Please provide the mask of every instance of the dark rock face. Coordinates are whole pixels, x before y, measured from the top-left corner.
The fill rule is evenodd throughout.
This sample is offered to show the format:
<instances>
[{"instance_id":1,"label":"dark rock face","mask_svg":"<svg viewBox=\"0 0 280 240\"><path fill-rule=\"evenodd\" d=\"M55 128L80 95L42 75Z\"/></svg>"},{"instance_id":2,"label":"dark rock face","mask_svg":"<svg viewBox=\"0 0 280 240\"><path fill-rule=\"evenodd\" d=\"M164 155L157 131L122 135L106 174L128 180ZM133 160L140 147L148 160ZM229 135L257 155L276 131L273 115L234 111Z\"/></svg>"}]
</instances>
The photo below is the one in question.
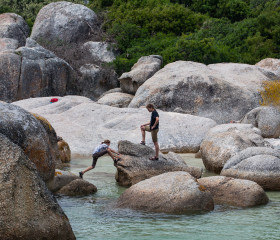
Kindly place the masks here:
<instances>
[{"instance_id":1,"label":"dark rock face","mask_svg":"<svg viewBox=\"0 0 280 240\"><path fill-rule=\"evenodd\" d=\"M174 111L179 109L183 112L198 116L210 118L214 120L218 123L228 123L232 120L239 120L249 111L254 108L259 106L259 102L260 98L259 91L262 81L267 80L271 80L277 77L273 72L270 72L255 66L244 64L239 64L229 63L205 65L200 63L180 61L169 64L157 72L142 85L138 89L136 94L129 107L137 108L151 102L158 108L167 111Z\"/></svg>"},{"instance_id":2,"label":"dark rock face","mask_svg":"<svg viewBox=\"0 0 280 240\"><path fill-rule=\"evenodd\" d=\"M189 167L180 156L174 153L170 153L166 155L160 154L159 160L155 161L149 160L149 157L155 156L155 152L152 148L138 144L134 144L128 141L120 141L118 147L119 152L123 155L121 161L117 162L116 168L117 166L116 181L122 186L130 186L148 178L168 172L180 171L184 171L189 173L196 178L201 177L202 169L194 167Z\"/></svg>"},{"instance_id":3,"label":"dark rock face","mask_svg":"<svg viewBox=\"0 0 280 240\"><path fill-rule=\"evenodd\" d=\"M97 17L95 13L91 10L83 5L70 3L71 2L62 1L58 2L51 3L42 8L38 14L32 30L31 37L32 38L37 41L47 41L53 44L70 43L82 41L87 39L90 34L95 32L96 28Z\"/></svg>"},{"instance_id":4,"label":"dark rock face","mask_svg":"<svg viewBox=\"0 0 280 240\"><path fill-rule=\"evenodd\" d=\"M214 203L211 195L203 186L199 185L195 178L192 177L189 173L180 171L176 172L170 172L162 174L140 182L127 189L120 197L117 202L116 206L120 208L129 208L139 210L155 212L178 213L186 213L200 211L209 211L214 209Z\"/></svg>"},{"instance_id":5,"label":"dark rock face","mask_svg":"<svg viewBox=\"0 0 280 240\"><path fill-rule=\"evenodd\" d=\"M278 109L274 107L259 107L252 110L245 115L241 122L244 123L248 123L253 125L261 130L261 135L265 138L278 138L280 135L280 113Z\"/></svg>"},{"instance_id":6,"label":"dark rock face","mask_svg":"<svg viewBox=\"0 0 280 240\"><path fill-rule=\"evenodd\" d=\"M118 83L117 74L112 70L108 73L106 73L106 70L99 66L92 64L86 64L80 68L80 72L82 75L81 79L82 91L82 95L90 98L96 101L99 97L110 89L118 87Z\"/></svg>"},{"instance_id":7,"label":"dark rock face","mask_svg":"<svg viewBox=\"0 0 280 240\"><path fill-rule=\"evenodd\" d=\"M270 143L266 143L259 133L259 130L254 128L251 124L223 124L210 129L205 138L201 144L200 149L203 162L207 170L214 172L219 174L221 171L225 163L233 156L237 153L249 147L261 146L265 146Z\"/></svg>"},{"instance_id":8,"label":"dark rock face","mask_svg":"<svg viewBox=\"0 0 280 240\"><path fill-rule=\"evenodd\" d=\"M224 176L250 180L256 182L265 189L270 190L280 190L280 151L275 149L263 147L257 147L253 148L248 148L240 152L228 160L220 174Z\"/></svg>"},{"instance_id":9,"label":"dark rock face","mask_svg":"<svg viewBox=\"0 0 280 240\"><path fill-rule=\"evenodd\" d=\"M5 38L14 39L18 41L18 45L20 46L24 46L27 38L30 32L28 24L26 23L22 17L14 13L3 13L5 14L0 14L0 38Z\"/></svg>"},{"instance_id":10,"label":"dark rock face","mask_svg":"<svg viewBox=\"0 0 280 240\"><path fill-rule=\"evenodd\" d=\"M211 177L207 177L203 178L197 180L199 184L203 185L206 189L210 191L216 205L217 204L223 204L236 206L243 207L251 207L268 203L269 199L261 186L256 183L252 181L240 179L236 179L222 176L215 176Z\"/></svg>"},{"instance_id":11,"label":"dark rock face","mask_svg":"<svg viewBox=\"0 0 280 240\"><path fill-rule=\"evenodd\" d=\"M33 163L29 160L20 147L13 143L7 138L0 133L0 184L1 188L0 195L0 226L0 239L16 239L31 240L44 239L48 240L55 239L75 239L74 235L67 217L47 188L45 184L39 176Z\"/></svg>"},{"instance_id":12,"label":"dark rock face","mask_svg":"<svg viewBox=\"0 0 280 240\"><path fill-rule=\"evenodd\" d=\"M53 178L54 174L56 157L56 151L52 148L49 137L46 132L44 128L37 119L29 113L23 109L17 106L11 104L5 103L0 103L0 133L4 135L8 138L14 143L21 147L24 152L31 161L35 164L40 175L45 182Z\"/></svg>"},{"instance_id":13,"label":"dark rock face","mask_svg":"<svg viewBox=\"0 0 280 240\"><path fill-rule=\"evenodd\" d=\"M96 193L97 191L97 190L96 186L82 179L77 179L73 181L72 181L68 184L60 189L58 192L58 194L60 194L70 196L84 196Z\"/></svg>"},{"instance_id":14,"label":"dark rock face","mask_svg":"<svg viewBox=\"0 0 280 240\"><path fill-rule=\"evenodd\" d=\"M27 39L26 47L22 47L12 52L4 52L0 53L0 72L1 76L0 93L0 99L6 101L14 101L32 97L45 96L60 96L76 91L76 75L70 65L63 60L57 57L51 52L43 48L34 41L30 39Z\"/></svg>"}]
</instances>

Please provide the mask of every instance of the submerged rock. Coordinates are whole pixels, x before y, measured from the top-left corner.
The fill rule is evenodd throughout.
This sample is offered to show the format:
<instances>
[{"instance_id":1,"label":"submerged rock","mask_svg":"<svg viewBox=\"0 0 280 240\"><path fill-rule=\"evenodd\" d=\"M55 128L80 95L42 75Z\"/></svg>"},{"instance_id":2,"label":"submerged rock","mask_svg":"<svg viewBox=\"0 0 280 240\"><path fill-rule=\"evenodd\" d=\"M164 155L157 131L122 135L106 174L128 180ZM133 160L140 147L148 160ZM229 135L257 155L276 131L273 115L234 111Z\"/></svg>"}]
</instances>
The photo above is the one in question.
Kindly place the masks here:
<instances>
[{"instance_id":1,"label":"submerged rock","mask_svg":"<svg viewBox=\"0 0 280 240\"><path fill-rule=\"evenodd\" d=\"M240 179L236 179L222 176L215 176L211 177L207 177L203 178L197 180L199 184L203 185L206 189L210 191L214 200L215 204L224 204L236 206L241 207L250 207L268 203L269 199L261 186L256 183L252 181Z\"/></svg>"},{"instance_id":2,"label":"submerged rock","mask_svg":"<svg viewBox=\"0 0 280 240\"><path fill-rule=\"evenodd\" d=\"M270 145L260 136L258 129L253 128L252 124L223 124L210 129L202 143L200 149L203 162L207 170L212 171L216 173L220 173L225 163L233 156L239 152L249 147L262 146Z\"/></svg>"},{"instance_id":3,"label":"submerged rock","mask_svg":"<svg viewBox=\"0 0 280 240\"><path fill-rule=\"evenodd\" d=\"M84 196L96 193L97 191L97 190L96 186L82 179L77 179L70 182L70 183L60 189L57 193L60 194L70 196Z\"/></svg>"},{"instance_id":4,"label":"submerged rock","mask_svg":"<svg viewBox=\"0 0 280 240\"><path fill-rule=\"evenodd\" d=\"M150 157L155 156L155 151L149 147L138 144L134 144L128 141L119 141L118 151L122 154L121 161L117 162L116 168L117 166L116 181L122 186L130 186L148 178L167 172L184 171L189 173L196 178L200 178L202 173L202 168L192 167L188 166L180 156L174 153L170 153L166 155L160 154L159 156L159 160L149 160Z\"/></svg>"},{"instance_id":5,"label":"submerged rock","mask_svg":"<svg viewBox=\"0 0 280 240\"><path fill-rule=\"evenodd\" d=\"M55 193L65 186L72 182L73 181L77 179L81 179L78 176L68 171L65 171L57 169L55 171L55 175L51 180L47 182L48 189L52 192Z\"/></svg>"},{"instance_id":6,"label":"submerged rock","mask_svg":"<svg viewBox=\"0 0 280 240\"><path fill-rule=\"evenodd\" d=\"M44 239L48 240L57 239L75 239L75 237L67 217L38 174L35 165L29 160L20 147L8 140L4 135L0 134L0 184L1 188L0 195L0 226L0 239L18 239L31 240Z\"/></svg>"},{"instance_id":7,"label":"submerged rock","mask_svg":"<svg viewBox=\"0 0 280 240\"><path fill-rule=\"evenodd\" d=\"M214 209L214 205L212 197L210 193L197 183L196 179L192 177L189 173L180 171L176 172L171 172L162 174L140 182L127 189L120 197L117 202L117 207L122 208L129 208L139 210L155 212L176 213L187 213L199 211L210 211Z\"/></svg>"},{"instance_id":8,"label":"submerged rock","mask_svg":"<svg viewBox=\"0 0 280 240\"><path fill-rule=\"evenodd\" d=\"M252 148L248 148L238 153L234 156L228 160L221 172L221 175L231 177L242 179L247 179L253 181L257 183L265 189L270 190L280 190L280 151L275 149L262 147L256 147Z\"/></svg>"}]
</instances>

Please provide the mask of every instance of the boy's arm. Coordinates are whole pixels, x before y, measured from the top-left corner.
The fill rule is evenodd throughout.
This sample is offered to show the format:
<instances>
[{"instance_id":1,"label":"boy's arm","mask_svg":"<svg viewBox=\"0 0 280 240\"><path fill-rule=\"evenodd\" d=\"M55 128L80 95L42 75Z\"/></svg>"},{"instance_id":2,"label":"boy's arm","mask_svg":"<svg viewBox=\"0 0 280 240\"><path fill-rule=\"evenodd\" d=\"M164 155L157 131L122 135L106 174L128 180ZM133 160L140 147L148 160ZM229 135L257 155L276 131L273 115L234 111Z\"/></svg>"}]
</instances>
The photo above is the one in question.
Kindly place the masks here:
<instances>
[{"instance_id":1,"label":"boy's arm","mask_svg":"<svg viewBox=\"0 0 280 240\"><path fill-rule=\"evenodd\" d=\"M156 120L154 124L151 128L152 129L154 129L159 122L159 117L156 117Z\"/></svg>"}]
</instances>

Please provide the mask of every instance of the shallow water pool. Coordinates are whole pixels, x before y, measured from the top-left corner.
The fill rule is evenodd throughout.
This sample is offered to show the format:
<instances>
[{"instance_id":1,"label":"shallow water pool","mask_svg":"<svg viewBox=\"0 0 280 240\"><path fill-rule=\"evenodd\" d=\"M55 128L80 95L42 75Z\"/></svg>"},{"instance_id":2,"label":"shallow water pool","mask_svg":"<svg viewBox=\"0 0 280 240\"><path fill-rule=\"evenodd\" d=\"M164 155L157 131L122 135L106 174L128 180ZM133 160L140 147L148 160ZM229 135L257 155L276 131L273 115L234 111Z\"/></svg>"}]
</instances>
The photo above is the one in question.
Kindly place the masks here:
<instances>
[{"instance_id":1,"label":"shallow water pool","mask_svg":"<svg viewBox=\"0 0 280 240\"><path fill-rule=\"evenodd\" d=\"M113 204L119 196L125 189L116 184L114 176L116 170L111 159L107 157L100 158L95 169L85 174L84 179L94 184L98 188L98 192L92 196L82 197L58 197L58 201L68 217L77 239L100 239L144 240L149 239L156 240L161 239L216 240L266 240L280 239L280 192L267 192L270 202L266 205L258 207L244 209L240 208L217 205L213 211L208 213L192 215L177 215L139 212L126 209L114 209ZM91 159L75 159L71 161L70 171L77 174L91 164ZM183 154L184 159L189 165L203 167L201 159L195 159L193 154ZM214 175L204 171L204 176Z\"/></svg>"}]
</instances>

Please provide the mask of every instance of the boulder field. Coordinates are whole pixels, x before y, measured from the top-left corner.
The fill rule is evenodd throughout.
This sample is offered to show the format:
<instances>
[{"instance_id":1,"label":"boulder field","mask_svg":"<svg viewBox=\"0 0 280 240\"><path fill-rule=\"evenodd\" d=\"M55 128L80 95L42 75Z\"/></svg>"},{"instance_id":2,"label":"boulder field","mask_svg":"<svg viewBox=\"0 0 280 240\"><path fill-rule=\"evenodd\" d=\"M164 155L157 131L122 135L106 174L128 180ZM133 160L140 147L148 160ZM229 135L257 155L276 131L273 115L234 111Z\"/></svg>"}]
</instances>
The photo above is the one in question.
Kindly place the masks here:
<instances>
[{"instance_id":1,"label":"boulder field","mask_svg":"<svg viewBox=\"0 0 280 240\"><path fill-rule=\"evenodd\" d=\"M117 149L117 143L121 140L128 140L135 143L140 143L141 137L140 125L150 121L150 113L145 109L121 108L117 108L98 104L87 98L79 96L67 96L63 97L58 97L58 102L50 104L51 97L28 99L12 103L22 107L28 111L39 114L47 119L55 129L57 134L62 137L69 144L72 154L90 155L93 149L105 139L110 139L112 148ZM184 114L158 111L161 118L159 134L160 149L164 152L172 151L177 152L197 152L203 139L208 130L216 125L216 122L210 119ZM147 134L147 146L153 146L150 134Z\"/></svg>"},{"instance_id":2,"label":"boulder field","mask_svg":"<svg viewBox=\"0 0 280 240\"><path fill-rule=\"evenodd\" d=\"M151 102L158 108L167 111L178 111L178 109L182 112L213 119L218 123L228 123L232 120L240 120L246 113L254 108L259 106L261 84L265 80L274 80L280 77L273 72L254 65L230 63L224 63L205 65L201 63L186 61L179 61L168 64L157 72L142 85L138 89L129 107L133 108L137 108Z\"/></svg>"}]
</instances>

